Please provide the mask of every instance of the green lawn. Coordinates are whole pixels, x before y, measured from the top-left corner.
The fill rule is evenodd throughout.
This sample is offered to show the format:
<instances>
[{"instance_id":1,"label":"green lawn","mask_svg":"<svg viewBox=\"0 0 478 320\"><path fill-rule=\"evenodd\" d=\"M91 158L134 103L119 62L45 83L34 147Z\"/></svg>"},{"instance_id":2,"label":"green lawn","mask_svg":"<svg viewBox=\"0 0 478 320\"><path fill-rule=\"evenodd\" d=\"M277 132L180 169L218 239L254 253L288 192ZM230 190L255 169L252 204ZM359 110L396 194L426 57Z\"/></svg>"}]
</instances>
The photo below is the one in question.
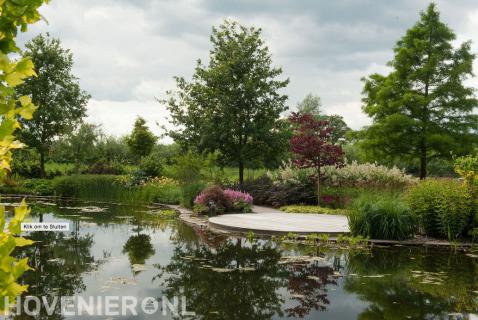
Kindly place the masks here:
<instances>
[{"instance_id":1,"label":"green lawn","mask_svg":"<svg viewBox=\"0 0 478 320\"><path fill-rule=\"evenodd\" d=\"M321 214L342 215L347 215L348 213L347 209L334 209L317 206L295 205L288 205L290 206L285 206L280 208L280 210L285 212L288 213L295 213L316 214Z\"/></svg>"}]
</instances>

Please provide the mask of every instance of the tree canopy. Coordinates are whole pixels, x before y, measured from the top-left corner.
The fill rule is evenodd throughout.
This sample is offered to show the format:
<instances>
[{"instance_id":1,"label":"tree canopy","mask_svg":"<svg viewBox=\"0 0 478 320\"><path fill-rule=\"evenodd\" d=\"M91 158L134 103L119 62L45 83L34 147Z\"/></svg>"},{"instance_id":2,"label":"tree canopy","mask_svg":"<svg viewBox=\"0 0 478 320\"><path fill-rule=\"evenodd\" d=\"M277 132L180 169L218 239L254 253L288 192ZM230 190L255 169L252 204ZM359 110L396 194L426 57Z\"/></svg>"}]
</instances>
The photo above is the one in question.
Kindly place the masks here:
<instances>
[{"instance_id":1,"label":"tree canopy","mask_svg":"<svg viewBox=\"0 0 478 320\"><path fill-rule=\"evenodd\" d=\"M327 115L322 112L321 109L322 106L320 96L308 93L304 99L297 104L297 112L300 114L309 114L313 116L318 120L323 120L327 121L329 126L333 128L330 138L332 143L337 143L346 141L347 137L347 133L351 131L351 130L345 122L342 116L334 114L332 115Z\"/></svg>"},{"instance_id":2,"label":"tree canopy","mask_svg":"<svg viewBox=\"0 0 478 320\"><path fill-rule=\"evenodd\" d=\"M477 141L478 116L472 110L478 105L474 95L474 89L465 85L463 81L472 75L472 66L475 55L471 53L470 42L465 42L455 49L453 43L456 39L454 32L441 21L435 4L430 4L426 11L421 12L420 19L397 43L394 49L395 57L388 63L392 70L388 75L373 74L364 79L363 111L371 117L374 122L362 132L362 147L375 159L392 159L398 157L402 159L416 159L420 161L420 177L425 178L427 174L427 163L432 158L450 158L452 154L465 154L470 152Z\"/></svg>"},{"instance_id":3,"label":"tree canopy","mask_svg":"<svg viewBox=\"0 0 478 320\"><path fill-rule=\"evenodd\" d=\"M289 118L294 128L293 134L290 141L291 149L295 156L293 160L298 167L307 168L315 168L317 171L317 185L318 203L320 204L321 167L328 165L341 165L343 162L343 152L341 147L332 141L332 134L334 129L327 120L319 120L311 114L293 113Z\"/></svg>"},{"instance_id":4,"label":"tree canopy","mask_svg":"<svg viewBox=\"0 0 478 320\"><path fill-rule=\"evenodd\" d=\"M281 113L287 109L285 104L287 96L280 92L290 81L277 79L282 74L282 70L272 66L272 59L268 48L261 37L261 29L248 28L235 22L226 21L218 27L214 27L211 36L212 47L208 66L198 61L192 80L188 81L181 77L176 77L177 91L167 102L168 109L171 115L171 123L179 129L169 131L169 135L181 145L194 148L200 152L220 152L222 160L237 165L239 169L239 180L242 185L244 168L248 163L262 160L265 164L287 150L287 130L283 130L286 123L279 121Z\"/></svg>"},{"instance_id":5,"label":"tree canopy","mask_svg":"<svg viewBox=\"0 0 478 320\"><path fill-rule=\"evenodd\" d=\"M35 149L40 153L40 168L43 176L44 172L45 155L56 138L72 131L81 121L86 114L86 106L90 96L80 88L78 80L72 73L73 59L72 53L68 50L63 48L59 39L51 38L47 34L38 36L27 43L23 56L29 58L33 61L37 77L27 79L18 89L18 94L31 96L33 103L40 106L39 110L35 113L32 120L24 122L24 126L21 132L22 140Z\"/></svg>"},{"instance_id":6,"label":"tree canopy","mask_svg":"<svg viewBox=\"0 0 478 320\"><path fill-rule=\"evenodd\" d=\"M146 124L146 120L141 117L137 117L131 135L127 139L127 143L131 153L136 156L140 158L144 157L150 154L158 138L151 132Z\"/></svg>"},{"instance_id":7,"label":"tree canopy","mask_svg":"<svg viewBox=\"0 0 478 320\"><path fill-rule=\"evenodd\" d=\"M320 114L320 110L321 106L322 106L320 97L316 95L310 93L308 94L307 94L305 98L297 104L297 109L299 113L306 114L310 114L315 116L319 116Z\"/></svg>"},{"instance_id":8,"label":"tree canopy","mask_svg":"<svg viewBox=\"0 0 478 320\"><path fill-rule=\"evenodd\" d=\"M97 125L85 123L82 123L77 129L66 137L66 144L67 152L71 153L72 159L71 159L75 164L78 171L81 163L89 163L99 155L95 155L95 148L101 136L101 128Z\"/></svg>"}]
</instances>

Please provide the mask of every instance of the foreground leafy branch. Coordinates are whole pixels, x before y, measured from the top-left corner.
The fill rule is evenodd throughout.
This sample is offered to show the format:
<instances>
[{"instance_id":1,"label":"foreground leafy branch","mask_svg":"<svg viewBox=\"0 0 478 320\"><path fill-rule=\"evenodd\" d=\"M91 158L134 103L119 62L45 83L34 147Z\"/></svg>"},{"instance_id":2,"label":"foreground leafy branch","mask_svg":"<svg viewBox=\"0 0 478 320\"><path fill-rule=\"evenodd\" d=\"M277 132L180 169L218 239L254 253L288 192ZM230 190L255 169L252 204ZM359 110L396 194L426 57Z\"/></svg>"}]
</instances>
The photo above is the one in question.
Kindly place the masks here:
<instances>
[{"instance_id":1,"label":"foreground leafy branch","mask_svg":"<svg viewBox=\"0 0 478 320\"><path fill-rule=\"evenodd\" d=\"M18 29L24 32L29 24L36 22L41 18L38 9L46 0L28 0L24 1L0 0L0 141L0 179L4 179L11 170L12 150L23 147L22 143L16 139L15 132L20 126L20 119L31 119L36 107L29 96L16 96L16 87L24 82L26 78L36 75L32 61L27 58L13 60L7 55L20 51L15 42ZM6 303L7 298L11 302L28 288L15 282L28 268L27 259L18 260L10 255L16 247L30 245L32 241L19 237L21 223L30 212L24 199L20 206L14 209L14 216L10 221L6 229L5 206L0 206L0 313L5 312L9 307Z\"/></svg>"}]
</instances>

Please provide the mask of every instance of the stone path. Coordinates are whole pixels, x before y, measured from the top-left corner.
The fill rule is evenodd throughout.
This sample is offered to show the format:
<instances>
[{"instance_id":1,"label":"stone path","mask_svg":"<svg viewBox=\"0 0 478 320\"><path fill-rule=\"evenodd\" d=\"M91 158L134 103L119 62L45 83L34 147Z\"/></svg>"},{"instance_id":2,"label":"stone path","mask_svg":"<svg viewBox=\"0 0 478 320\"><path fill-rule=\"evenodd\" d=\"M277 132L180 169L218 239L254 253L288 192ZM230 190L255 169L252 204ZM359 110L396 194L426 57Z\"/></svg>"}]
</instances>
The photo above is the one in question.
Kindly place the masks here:
<instances>
[{"instance_id":1,"label":"stone path","mask_svg":"<svg viewBox=\"0 0 478 320\"><path fill-rule=\"evenodd\" d=\"M290 232L299 234L324 233L333 235L346 233L350 232L346 216L338 215L312 214L296 214L286 213L270 208L255 206L254 213L244 214L227 214L215 217L209 218L209 225L215 228L231 231L239 231L244 232L251 231L261 234L285 234Z\"/></svg>"}]
</instances>

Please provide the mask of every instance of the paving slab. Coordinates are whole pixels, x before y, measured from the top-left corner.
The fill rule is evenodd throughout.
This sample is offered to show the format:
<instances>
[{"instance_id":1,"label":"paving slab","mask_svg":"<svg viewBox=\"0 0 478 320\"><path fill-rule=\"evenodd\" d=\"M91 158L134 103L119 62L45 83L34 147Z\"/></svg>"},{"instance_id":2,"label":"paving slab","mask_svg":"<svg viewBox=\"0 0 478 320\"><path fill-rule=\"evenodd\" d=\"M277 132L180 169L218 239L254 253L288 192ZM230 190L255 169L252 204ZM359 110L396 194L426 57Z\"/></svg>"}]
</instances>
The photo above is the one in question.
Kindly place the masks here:
<instances>
[{"instance_id":1,"label":"paving slab","mask_svg":"<svg viewBox=\"0 0 478 320\"><path fill-rule=\"evenodd\" d=\"M286 213L273 210L273 212L266 212L261 207L261 210L253 210L260 213L236 214L226 214L209 218L209 225L215 228L231 231L239 231L244 232L251 231L255 233L266 234L279 234L296 233L301 235L314 233L335 234L346 234L350 232L347 217L342 215Z\"/></svg>"}]
</instances>

